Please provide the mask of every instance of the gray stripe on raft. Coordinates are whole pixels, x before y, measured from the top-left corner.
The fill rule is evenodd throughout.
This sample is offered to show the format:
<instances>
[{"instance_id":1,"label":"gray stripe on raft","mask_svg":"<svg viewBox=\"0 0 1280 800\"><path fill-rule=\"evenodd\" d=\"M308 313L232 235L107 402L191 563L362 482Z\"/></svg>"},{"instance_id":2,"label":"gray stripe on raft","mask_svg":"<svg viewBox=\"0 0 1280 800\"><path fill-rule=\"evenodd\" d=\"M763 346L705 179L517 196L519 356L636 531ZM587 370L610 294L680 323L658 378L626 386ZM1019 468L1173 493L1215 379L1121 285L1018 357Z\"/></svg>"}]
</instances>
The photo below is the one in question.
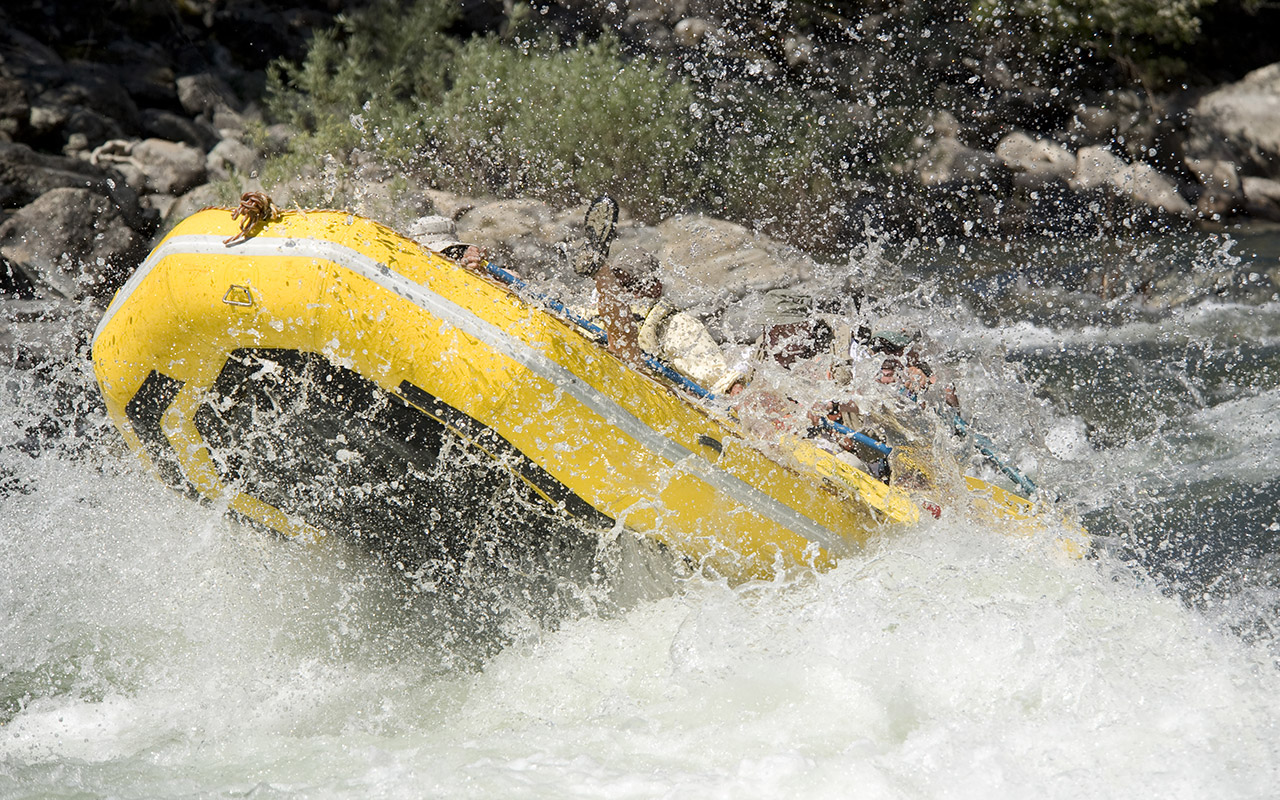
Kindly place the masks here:
<instances>
[{"instance_id":1,"label":"gray stripe on raft","mask_svg":"<svg viewBox=\"0 0 1280 800\"><path fill-rule=\"evenodd\" d=\"M118 310L159 262L170 255L189 253L204 255L240 255L250 257L308 257L335 263L406 299L526 367L563 390L658 455L708 483L745 506L837 554L848 550L847 540L736 477L717 468L655 430L565 368L532 347L440 295L351 248L324 239L261 237L226 246L222 238L210 235L187 235L170 238L153 251L117 294L95 331L94 343Z\"/></svg>"}]
</instances>

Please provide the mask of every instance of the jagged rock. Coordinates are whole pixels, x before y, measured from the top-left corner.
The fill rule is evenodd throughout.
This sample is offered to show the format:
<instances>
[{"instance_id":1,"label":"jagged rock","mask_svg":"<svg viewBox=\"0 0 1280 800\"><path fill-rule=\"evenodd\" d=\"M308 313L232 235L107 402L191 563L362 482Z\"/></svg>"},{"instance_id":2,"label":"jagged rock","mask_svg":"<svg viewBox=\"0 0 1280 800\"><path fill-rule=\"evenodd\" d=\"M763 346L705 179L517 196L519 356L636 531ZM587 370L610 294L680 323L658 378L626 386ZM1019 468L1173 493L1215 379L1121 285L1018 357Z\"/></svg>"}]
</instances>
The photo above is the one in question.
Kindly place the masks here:
<instances>
[{"instance_id":1,"label":"jagged rock","mask_svg":"<svg viewBox=\"0 0 1280 800\"><path fill-rule=\"evenodd\" d=\"M1202 188L1196 203L1196 211L1203 217L1215 219L1237 213L1244 208L1244 194L1238 167L1230 162L1215 160L1205 160L1186 158L1184 164L1200 183Z\"/></svg>"},{"instance_id":2,"label":"jagged rock","mask_svg":"<svg viewBox=\"0 0 1280 800\"><path fill-rule=\"evenodd\" d=\"M1280 62L1251 72L1240 81L1221 88L1203 97L1192 110L1189 123L1188 152L1196 157L1226 160L1240 164L1246 172L1265 177L1280 178Z\"/></svg>"},{"instance_id":3,"label":"jagged rock","mask_svg":"<svg viewBox=\"0 0 1280 800\"><path fill-rule=\"evenodd\" d=\"M815 267L813 261L794 249L738 224L698 214L688 214L669 218L656 227L661 241L657 252L663 264L666 290L677 304L711 313L751 293L789 285L811 278Z\"/></svg>"},{"instance_id":4,"label":"jagged rock","mask_svg":"<svg viewBox=\"0 0 1280 800\"><path fill-rule=\"evenodd\" d=\"M184 110L194 116L205 115L211 117L214 111L222 106L235 110L242 108L240 102L226 82L213 73L201 73L179 77L175 82L179 100Z\"/></svg>"},{"instance_id":5,"label":"jagged rock","mask_svg":"<svg viewBox=\"0 0 1280 800\"><path fill-rule=\"evenodd\" d=\"M206 176L205 153L186 144L159 139L146 139L134 145L130 154L145 175L148 189L153 192L165 194L179 194L201 183Z\"/></svg>"},{"instance_id":6,"label":"jagged rock","mask_svg":"<svg viewBox=\"0 0 1280 800\"><path fill-rule=\"evenodd\" d=\"M1069 180L1076 169L1076 156L1063 146L1051 140L1037 139L1026 133L1016 131L1002 139L994 151L1008 169L1048 181L1056 179Z\"/></svg>"},{"instance_id":7,"label":"jagged rock","mask_svg":"<svg viewBox=\"0 0 1280 800\"><path fill-rule=\"evenodd\" d=\"M1077 154L1076 172L1068 183L1073 190L1084 192L1106 188L1134 203L1177 216L1186 217L1195 215L1192 207L1178 192L1175 182L1144 162L1128 164L1105 147L1082 147Z\"/></svg>"},{"instance_id":8,"label":"jagged rock","mask_svg":"<svg viewBox=\"0 0 1280 800\"><path fill-rule=\"evenodd\" d=\"M24 84L20 81L0 73L0 136L10 140L16 138L26 129L30 115L30 105Z\"/></svg>"},{"instance_id":9,"label":"jagged rock","mask_svg":"<svg viewBox=\"0 0 1280 800\"><path fill-rule=\"evenodd\" d=\"M110 197L84 189L63 188L47 192L9 217L0 227L0 254L25 274L32 284L46 287L69 299L106 298L121 284L126 271L134 265L147 241L125 223L124 216Z\"/></svg>"},{"instance_id":10,"label":"jagged rock","mask_svg":"<svg viewBox=\"0 0 1280 800\"><path fill-rule=\"evenodd\" d=\"M206 169L211 178L219 180L227 179L234 174L247 175L253 171L259 156L253 149L234 138L224 138L206 156Z\"/></svg>"},{"instance_id":11,"label":"jagged rock","mask_svg":"<svg viewBox=\"0 0 1280 800\"><path fill-rule=\"evenodd\" d=\"M944 137L936 140L925 154L916 162L915 170L920 183L926 187L941 187L950 184L984 184L990 186L998 186L1007 182L1008 172L1004 164L995 154L970 148L953 138Z\"/></svg>"},{"instance_id":12,"label":"jagged rock","mask_svg":"<svg viewBox=\"0 0 1280 800\"><path fill-rule=\"evenodd\" d=\"M1280 180L1246 176L1241 180L1244 199L1245 212L1254 218L1280 222Z\"/></svg>"},{"instance_id":13,"label":"jagged rock","mask_svg":"<svg viewBox=\"0 0 1280 800\"><path fill-rule=\"evenodd\" d=\"M209 151L219 140L218 132L210 124L199 119L192 119L166 110L153 108L140 111L139 120L142 131L154 138L186 143L203 151Z\"/></svg>"}]
</instances>

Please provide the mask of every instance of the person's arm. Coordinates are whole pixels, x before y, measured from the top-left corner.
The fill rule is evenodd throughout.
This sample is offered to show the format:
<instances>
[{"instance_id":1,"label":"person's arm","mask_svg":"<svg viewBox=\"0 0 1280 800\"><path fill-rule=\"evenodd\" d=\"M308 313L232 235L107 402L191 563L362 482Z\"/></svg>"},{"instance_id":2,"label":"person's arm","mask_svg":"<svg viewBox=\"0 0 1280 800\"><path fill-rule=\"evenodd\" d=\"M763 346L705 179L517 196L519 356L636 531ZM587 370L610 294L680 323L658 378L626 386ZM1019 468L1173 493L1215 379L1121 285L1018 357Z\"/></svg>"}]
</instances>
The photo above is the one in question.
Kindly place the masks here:
<instances>
[{"instance_id":1,"label":"person's arm","mask_svg":"<svg viewBox=\"0 0 1280 800\"><path fill-rule=\"evenodd\" d=\"M607 264L597 272L595 277L598 297L599 312L608 338L607 348L629 365L637 368L643 366L643 355L638 340L639 327L630 306L628 293L623 291L618 282L615 271Z\"/></svg>"}]
</instances>

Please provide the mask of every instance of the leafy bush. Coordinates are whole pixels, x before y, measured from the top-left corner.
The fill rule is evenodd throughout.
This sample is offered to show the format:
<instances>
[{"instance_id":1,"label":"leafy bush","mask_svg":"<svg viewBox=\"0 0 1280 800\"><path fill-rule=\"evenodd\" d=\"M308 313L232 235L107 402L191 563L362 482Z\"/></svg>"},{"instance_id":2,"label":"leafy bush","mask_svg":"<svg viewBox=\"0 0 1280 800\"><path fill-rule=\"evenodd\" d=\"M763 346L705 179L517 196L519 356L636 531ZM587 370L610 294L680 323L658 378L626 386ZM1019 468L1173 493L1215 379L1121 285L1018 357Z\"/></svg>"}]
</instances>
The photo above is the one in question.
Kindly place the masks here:
<instances>
[{"instance_id":1,"label":"leafy bush","mask_svg":"<svg viewBox=\"0 0 1280 800\"><path fill-rule=\"evenodd\" d=\"M339 16L335 28L316 33L303 63L275 62L268 71L267 108L274 119L291 124L302 133L290 142L289 154L271 160L263 169L263 180L269 184L293 176L313 177L326 168L342 170L341 163L353 149L372 145L386 156L405 156L421 138L421 104L436 101L443 95L448 68L460 45L444 32L459 14L456 4L450 0L417 0L407 8L392 0L380 0L367 9Z\"/></svg>"},{"instance_id":2,"label":"leafy bush","mask_svg":"<svg viewBox=\"0 0 1280 800\"><path fill-rule=\"evenodd\" d=\"M607 38L562 50L549 46L527 50L514 49L494 39L475 39L464 48L452 67L453 88L446 92L438 108L428 110L434 147L429 150L431 171L462 191L486 191L540 197L553 202L573 202L604 191L617 195L639 217L653 219L683 207L696 192L701 181L698 166L692 159L697 132L689 113L693 95L687 83L671 80L660 65L645 58L623 60L615 40Z\"/></svg>"},{"instance_id":3,"label":"leafy bush","mask_svg":"<svg viewBox=\"0 0 1280 800\"><path fill-rule=\"evenodd\" d=\"M1193 42L1201 31L1200 12L1216 0L1020 0L1010 3L999 0L977 0L974 13L977 20L991 26L1009 23L1027 25L1043 44L1050 46L1073 45L1094 51L1117 62L1134 77L1149 83L1164 81L1179 73L1185 66L1175 57L1178 49Z\"/></svg>"},{"instance_id":4,"label":"leafy bush","mask_svg":"<svg viewBox=\"0 0 1280 800\"><path fill-rule=\"evenodd\" d=\"M263 184L298 178L315 185L298 196L332 204L349 201L362 176L351 164L373 155L399 172L457 192L539 197L555 204L570 204L607 191L638 217L651 222L679 211L702 209L814 248L837 244L850 195L870 174L883 169L881 156L907 134L903 119L882 108L861 121L845 107L817 109L805 94L781 89L726 91L723 75L695 85L655 58L627 56L612 36L564 47L549 38L536 45L515 45L490 37L458 42L445 33L457 8L447 0L419 0L405 12L386 1L341 19L336 29L318 35L302 64L278 64L270 71L269 110L306 132L292 140L289 153L263 167Z\"/></svg>"}]
</instances>

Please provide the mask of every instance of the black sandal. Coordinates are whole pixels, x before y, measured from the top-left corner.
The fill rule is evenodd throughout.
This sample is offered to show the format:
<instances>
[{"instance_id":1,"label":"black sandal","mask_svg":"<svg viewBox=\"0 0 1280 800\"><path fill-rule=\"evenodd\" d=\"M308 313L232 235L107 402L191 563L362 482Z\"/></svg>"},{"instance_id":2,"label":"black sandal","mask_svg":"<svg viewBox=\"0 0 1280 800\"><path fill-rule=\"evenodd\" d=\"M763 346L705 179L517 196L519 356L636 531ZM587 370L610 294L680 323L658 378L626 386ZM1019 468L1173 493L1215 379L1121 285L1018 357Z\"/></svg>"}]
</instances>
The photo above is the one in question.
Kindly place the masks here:
<instances>
[{"instance_id":1,"label":"black sandal","mask_svg":"<svg viewBox=\"0 0 1280 800\"><path fill-rule=\"evenodd\" d=\"M594 200L586 212L584 223L586 231L586 239L574 262L574 269L577 274L590 277L595 274L607 259L611 244L616 235L619 206L613 198L607 195L602 195Z\"/></svg>"}]
</instances>

